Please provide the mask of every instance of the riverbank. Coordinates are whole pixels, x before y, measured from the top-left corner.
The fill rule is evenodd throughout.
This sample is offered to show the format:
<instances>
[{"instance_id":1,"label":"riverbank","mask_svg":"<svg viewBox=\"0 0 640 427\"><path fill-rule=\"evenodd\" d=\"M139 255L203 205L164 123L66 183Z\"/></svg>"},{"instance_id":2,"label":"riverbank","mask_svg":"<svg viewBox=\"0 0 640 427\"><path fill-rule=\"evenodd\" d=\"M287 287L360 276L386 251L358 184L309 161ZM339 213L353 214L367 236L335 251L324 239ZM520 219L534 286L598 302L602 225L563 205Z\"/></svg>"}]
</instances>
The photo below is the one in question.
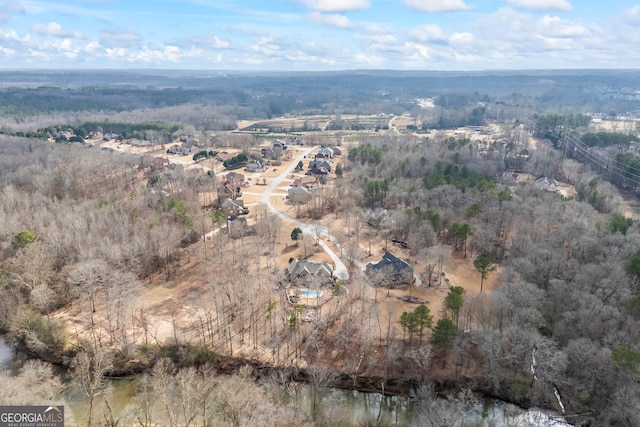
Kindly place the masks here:
<instances>
[{"instance_id":1,"label":"riverbank","mask_svg":"<svg viewBox=\"0 0 640 427\"><path fill-rule=\"evenodd\" d=\"M216 354L200 346L181 345L159 347L154 351L147 349L146 360L135 359L123 364L116 363L107 376L112 381L120 379L135 379L151 371L156 361L163 358L170 358L177 368L196 367L208 364L213 368L216 376L232 376L249 366L254 381L261 383L269 382L276 378L283 384L301 386L305 388L317 386L318 372L326 379L323 387L349 392L379 395L388 398L398 398L418 401L423 398L425 387L429 389L434 398L446 399L463 391L472 393L478 401L489 400L511 405L523 411L527 411L531 409L527 402L512 400L511 396L488 389L475 379L461 377L456 380L426 377L424 381L414 377L400 378L386 378L379 376L357 376L334 372L322 367L313 366L321 370L304 369L294 366L278 367L242 358L230 357ZM15 348L0 339L1 347L0 361L15 357ZM53 357L45 358L37 358L53 363L65 372L69 369L68 360ZM37 357L38 355L31 354L27 357Z\"/></svg>"},{"instance_id":2,"label":"riverbank","mask_svg":"<svg viewBox=\"0 0 640 427\"><path fill-rule=\"evenodd\" d=\"M440 389L432 384L416 384L388 381L383 394L376 384L383 384L385 380L378 378L364 378L355 384L361 391L353 389L353 378L341 375L329 384L318 386L305 370L293 370L275 372L272 368L259 366L249 370L242 368L246 372L252 372L254 380L268 389L273 389L275 377L279 385L273 390L279 395L283 405L293 405L314 420L313 425L340 425L349 426L368 425L374 422L378 425L425 426L425 420L433 421L445 416L450 421L458 418L460 423L475 425L534 425L544 427L569 426L553 416L538 410L524 410L513 405L493 399L489 399L460 390L452 394L453 389ZM110 378L109 412L116 420L124 420L136 411L135 404L144 376L137 374L126 377ZM77 387L67 387L64 396L65 403L76 420L82 420L86 410L86 400ZM241 367L246 365L244 360L219 358L217 364L218 369L213 376L219 379L237 377ZM17 355L13 348L0 340L0 364L9 362ZM60 370L58 375L69 378ZM402 389L414 391L406 394Z\"/></svg>"}]
</instances>

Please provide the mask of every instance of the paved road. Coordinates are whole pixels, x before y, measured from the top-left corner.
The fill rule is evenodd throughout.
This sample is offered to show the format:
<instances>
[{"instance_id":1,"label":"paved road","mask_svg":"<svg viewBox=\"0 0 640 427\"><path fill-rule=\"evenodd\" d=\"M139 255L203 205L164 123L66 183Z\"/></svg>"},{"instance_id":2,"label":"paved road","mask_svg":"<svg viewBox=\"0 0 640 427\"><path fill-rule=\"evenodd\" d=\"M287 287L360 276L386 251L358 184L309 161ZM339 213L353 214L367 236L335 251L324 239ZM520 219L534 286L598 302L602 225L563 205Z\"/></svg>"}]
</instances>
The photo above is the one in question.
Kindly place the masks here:
<instances>
[{"instance_id":1,"label":"paved road","mask_svg":"<svg viewBox=\"0 0 640 427\"><path fill-rule=\"evenodd\" d=\"M289 167L282 171L280 175L272 179L271 183L267 186L261 197L261 202L265 204L268 208L282 219L293 224L295 226L300 228L306 236L312 236L316 234L316 227L318 232L319 236L327 236L342 252L342 248L334 236L331 236L328 228L324 226L317 227L313 224L307 224L285 214L273 207L271 200L273 190L281 186L284 179L293 172L296 165L314 150L314 147L310 148L304 148L295 160L290 163ZM348 270L340 258L322 239L318 239L318 243L331 259L335 266L334 275L341 280L347 280L349 276ZM362 269L365 265L358 262L358 264Z\"/></svg>"}]
</instances>

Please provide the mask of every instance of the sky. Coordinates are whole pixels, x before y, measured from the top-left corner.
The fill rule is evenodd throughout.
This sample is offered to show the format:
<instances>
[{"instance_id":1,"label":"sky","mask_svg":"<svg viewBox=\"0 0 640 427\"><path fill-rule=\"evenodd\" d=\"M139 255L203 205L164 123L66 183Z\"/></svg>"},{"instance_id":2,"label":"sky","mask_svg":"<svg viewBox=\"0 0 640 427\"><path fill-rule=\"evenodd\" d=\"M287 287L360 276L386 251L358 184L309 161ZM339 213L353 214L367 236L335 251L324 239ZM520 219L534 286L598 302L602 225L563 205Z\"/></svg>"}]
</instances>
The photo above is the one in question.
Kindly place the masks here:
<instances>
[{"instance_id":1,"label":"sky","mask_svg":"<svg viewBox=\"0 0 640 427\"><path fill-rule=\"evenodd\" d=\"M640 1L618 0L240 0L0 0L0 69L147 69L309 71L368 69L421 70L570 69L583 68L640 68Z\"/></svg>"}]
</instances>

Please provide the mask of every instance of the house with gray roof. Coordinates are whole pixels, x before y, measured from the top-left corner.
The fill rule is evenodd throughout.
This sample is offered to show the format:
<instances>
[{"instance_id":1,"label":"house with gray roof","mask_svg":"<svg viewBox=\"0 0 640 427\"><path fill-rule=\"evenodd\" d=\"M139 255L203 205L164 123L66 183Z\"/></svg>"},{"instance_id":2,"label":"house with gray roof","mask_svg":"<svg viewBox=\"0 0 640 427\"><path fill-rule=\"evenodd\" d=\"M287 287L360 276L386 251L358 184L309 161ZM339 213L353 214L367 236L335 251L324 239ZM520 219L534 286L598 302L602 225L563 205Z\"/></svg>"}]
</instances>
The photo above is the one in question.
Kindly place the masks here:
<instances>
[{"instance_id":1,"label":"house with gray roof","mask_svg":"<svg viewBox=\"0 0 640 427\"><path fill-rule=\"evenodd\" d=\"M318 263L306 260L296 259L295 259L289 264L288 271L289 276L297 276L295 277L311 275L310 276L332 279L333 277L333 269L331 265L327 263Z\"/></svg>"},{"instance_id":2,"label":"house with gray roof","mask_svg":"<svg viewBox=\"0 0 640 427\"><path fill-rule=\"evenodd\" d=\"M380 261L376 263L370 263L366 265L366 274L380 283L384 283L384 286L397 287L404 285L411 285L414 281L414 272L413 267L407 262L397 257L387 250Z\"/></svg>"},{"instance_id":3,"label":"house with gray roof","mask_svg":"<svg viewBox=\"0 0 640 427\"><path fill-rule=\"evenodd\" d=\"M306 188L302 187L294 187L296 186L288 188L288 197L291 202L295 204L304 204L310 201L312 197L312 194Z\"/></svg>"},{"instance_id":4,"label":"house with gray roof","mask_svg":"<svg viewBox=\"0 0 640 427\"><path fill-rule=\"evenodd\" d=\"M559 182L552 178L546 177L541 177L535 181L534 185L536 188L548 191L554 192L558 191L559 186Z\"/></svg>"}]
</instances>

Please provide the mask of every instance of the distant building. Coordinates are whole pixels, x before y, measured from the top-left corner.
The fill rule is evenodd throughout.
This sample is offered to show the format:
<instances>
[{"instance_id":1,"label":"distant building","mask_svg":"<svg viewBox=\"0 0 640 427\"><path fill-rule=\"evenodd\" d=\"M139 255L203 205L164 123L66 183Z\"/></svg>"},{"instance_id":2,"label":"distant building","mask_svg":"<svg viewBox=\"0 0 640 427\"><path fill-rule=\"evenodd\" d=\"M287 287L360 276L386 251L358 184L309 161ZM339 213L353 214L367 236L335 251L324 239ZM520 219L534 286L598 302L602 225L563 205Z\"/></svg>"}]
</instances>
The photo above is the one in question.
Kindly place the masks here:
<instances>
[{"instance_id":1,"label":"distant building","mask_svg":"<svg viewBox=\"0 0 640 427\"><path fill-rule=\"evenodd\" d=\"M243 200L237 199L230 199L228 198L223 201L221 205L221 209L225 214L228 217L243 215L248 214L248 209L244 205Z\"/></svg>"},{"instance_id":2,"label":"distant building","mask_svg":"<svg viewBox=\"0 0 640 427\"><path fill-rule=\"evenodd\" d=\"M318 159L311 161L309 164L309 169L316 169L323 168L331 172L333 166L332 162L329 161L324 159Z\"/></svg>"},{"instance_id":3,"label":"distant building","mask_svg":"<svg viewBox=\"0 0 640 427\"><path fill-rule=\"evenodd\" d=\"M287 144L285 143L281 140L277 139L272 141L272 148L279 148L284 151L285 150L287 149Z\"/></svg>"},{"instance_id":4,"label":"distant building","mask_svg":"<svg viewBox=\"0 0 640 427\"><path fill-rule=\"evenodd\" d=\"M559 182L552 178L546 177L541 177L535 181L534 185L536 188L548 191L554 192L558 191L559 186Z\"/></svg>"},{"instance_id":5,"label":"distant building","mask_svg":"<svg viewBox=\"0 0 640 427\"><path fill-rule=\"evenodd\" d=\"M265 164L261 161L259 160L255 160L248 163L245 168L245 171L250 172L263 172L267 169L266 168Z\"/></svg>"},{"instance_id":6,"label":"distant building","mask_svg":"<svg viewBox=\"0 0 640 427\"><path fill-rule=\"evenodd\" d=\"M235 172L229 172L225 177L225 181L229 186L236 187L241 187L244 185L245 181L245 176L242 174Z\"/></svg>"},{"instance_id":7,"label":"distant building","mask_svg":"<svg viewBox=\"0 0 640 427\"><path fill-rule=\"evenodd\" d=\"M296 187L302 187L308 190L312 190L317 188L319 184L319 180L318 180L317 176L305 176L295 179L293 185Z\"/></svg>"},{"instance_id":8,"label":"distant building","mask_svg":"<svg viewBox=\"0 0 640 427\"><path fill-rule=\"evenodd\" d=\"M313 195L305 188L301 187L290 187L288 191L288 197L291 202L295 204L304 204L310 201Z\"/></svg>"},{"instance_id":9,"label":"distant building","mask_svg":"<svg viewBox=\"0 0 640 427\"><path fill-rule=\"evenodd\" d=\"M332 148L326 147L324 148L323 148L316 154L315 158L318 159L330 159L334 157L334 151Z\"/></svg>"},{"instance_id":10,"label":"distant building","mask_svg":"<svg viewBox=\"0 0 640 427\"><path fill-rule=\"evenodd\" d=\"M235 239L244 237L250 235L255 234L255 230L254 227L249 226L246 218L242 217L237 217L229 217L227 221L227 228L228 234L231 238Z\"/></svg>"},{"instance_id":11,"label":"distant building","mask_svg":"<svg viewBox=\"0 0 640 427\"><path fill-rule=\"evenodd\" d=\"M116 140L119 138L119 135L113 132L108 132L103 135L103 140L107 141L111 141Z\"/></svg>"}]
</instances>

